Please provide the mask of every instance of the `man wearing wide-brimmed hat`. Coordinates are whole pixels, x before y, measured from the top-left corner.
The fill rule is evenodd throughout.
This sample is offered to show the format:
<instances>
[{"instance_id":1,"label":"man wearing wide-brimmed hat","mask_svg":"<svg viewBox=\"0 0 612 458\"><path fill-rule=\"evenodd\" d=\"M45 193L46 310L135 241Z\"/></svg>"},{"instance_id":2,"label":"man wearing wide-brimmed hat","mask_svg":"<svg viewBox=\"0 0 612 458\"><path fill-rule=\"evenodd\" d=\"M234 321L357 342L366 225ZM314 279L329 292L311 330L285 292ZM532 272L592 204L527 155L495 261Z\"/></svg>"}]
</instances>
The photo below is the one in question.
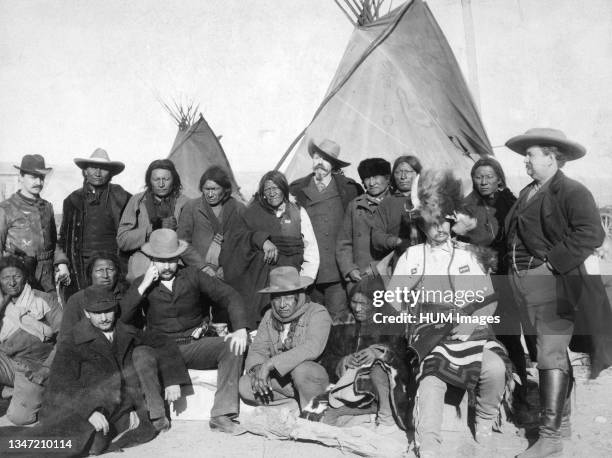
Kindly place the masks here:
<instances>
[{"instance_id":1,"label":"man wearing wide-brimmed hat","mask_svg":"<svg viewBox=\"0 0 612 458\"><path fill-rule=\"evenodd\" d=\"M63 202L63 214L58 243L70 261L72 283L66 293L68 297L77 291L86 287L87 283L85 268L92 254L98 252L118 253L116 238L117 231L122 213L131 195L119 185L109 183L112 177L122 172L125 166L121 161L111 161L108 154L105 150L98 148L93 152L89 158L78 158L74 159L75 164L81 169L84 179L83 186L70 194Z\"/></svg>"},{"instance_id":2,"label":"man wearing wide-brimmed hat","mask_svg":"<svg viewBox=\"0 0 612 458\"><path fill-rule=\"evenodd\" d=\"M210 425L211 429L232 434L239 434L245 431L233 420L239 414L238 381L242 367L243 355L247 345L247 312L241 296L234 289L215 277L211 277L195 266L179 267L178 260L188 247L187 242L178 239L176 232L171 229L156 229L141 249L151 262L145 274L136 278L121 302L121 320L129 323L145 314L147 329L154 330L174 339L178 345L187 368L202 370L218 369L216 394L211 413ZM209 322L211 308L223 307L229 315L232 332L224 337L205 337Z\"/></svg>"},{"instance_id":3,"label":"man wearing wide-brimmed hat","mask_svg":"<svg viewBox=\"0 0 612 458\"><path fill-rule=\"evenodd\" d=\"M301 410L315 397L325 392L329 379L325 369L317 361L323 352L330 332L331 320L328 312L322 305L309 301L304 291L313 281L309 278L300 276L296 268L291 266L279 266L269 272L269 286L258 292L271 295L271 307L265 314L259 326L254 341L249 350L245 365L246 374L240 378L240 393L245 402L261 404L281 404L297 397Z\"/></svg>"},{"instance_id":4,"label":"man wearing wide-brimmed hat","mask_svg":"<svg viewBox=\"0 0 612 458\"><path fill-rule=\"evenodd\" d=\"M12 254L18 256L25 264L29 274L31 283L36 289L41 289L48 292L54 290L54 280L67 280L69 275L66 256L57 245L57 233L52 204L40 197L46 177L53 169L46 167L44 158L39 154L23 156L21 164L13 166L20 171L19 183L21 188L8 199L0 203L0 244L3 254ZM55 273L54 265L58 269Z\"/></svg>"},{"instance_id":5,"label":"man wearing wide-brimmed hat","mask_svg":"<svg viewBox=\"0 0 612 458\"><path fill-rule=\"evenodd\" d=\"M334 321L341 321L348 316L347 297L341 274L336 261L336 240L343 223L344 212L351 201L359 195L363 194L363 189L357 182L343 175L341 169L351 164L339 158L341 150L340 145L330 139L325 139L320 142L310 141L307 149L312 159L313 173L291 183L290 191L296 198L298 203L305 208L311 220L317 241L320 263L312 294L314 300L326 306Z\"/></svg>"},{"instance_id":6,"label":"man wearing wide-brimmed hat","mask_svg":"<svg viewBox=\"0 0 612 458\"><path fill-rule=\"evenodd\" d=\"M566 162L582 158L587 152L582 145L568 139L562 131L548 128L534 128L507 141L506 146L525 157L526 172L533 180L522 192L506 218L506 228L511 268L511 283L521 314L525 336L536 348L539 377L541 416L538 441L520 456L524 458L551 456L562 453L562 438L571 436L569 421L569 394L572 382L571 365L567 356L567 349L574 333L590 334L590 349L592 353L591 377L596 377L599 372L612 364L612 312L599 275L588 275L583 264L604 241L604 232L593 196L584 185L565 176L560 170Z\"/></svg>"}]
</instances>

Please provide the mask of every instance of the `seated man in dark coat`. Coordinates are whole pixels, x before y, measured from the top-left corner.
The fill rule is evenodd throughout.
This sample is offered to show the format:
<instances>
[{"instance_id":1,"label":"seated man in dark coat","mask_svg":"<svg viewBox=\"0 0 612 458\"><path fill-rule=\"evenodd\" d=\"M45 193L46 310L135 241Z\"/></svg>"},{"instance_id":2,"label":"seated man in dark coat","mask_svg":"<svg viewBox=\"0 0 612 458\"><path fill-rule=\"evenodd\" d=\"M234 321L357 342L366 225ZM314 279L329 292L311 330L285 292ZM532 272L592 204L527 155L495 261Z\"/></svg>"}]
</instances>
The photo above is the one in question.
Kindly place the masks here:
<instances>
[{"instance_id":1,"label":"seated man in dark coat","mask_svg":"<svg viewBox=\"0 0 612 458\"><path fill-rule=\"evenodd\" d=\"M49 378L49 383L44 396L39 426L27 429L7 428L0 430L0 436L24 439L31 437L56 437L64 439L64 456L101 453L111 446L115 448L149 440L155 435L155 431L148 419L143 407L143 396L134 369L132 360L143 344L158 348L161 361L161 377L166 388L165 395L167 400L176 400L181 391L179 385L188 382L187 372L175 345L160 335L150 332L143 332L115 320L118 302L107 289L93 286L86 290L85 318L70 329L59 344ZM158 393L161 398L161 386Z\"/></svg>"},{"instance_id":2,"label":"seated man in dark coat","mask_svg":"<svg viewBox=\"0 0 612 458\"><path fill-rule=\"evenodd\" d=\"M234 420L239 411L238 380L242 369L243 357L247 344L247 323L246 310L241 297L234 289L215 277L210 276L194 266L179 268L178 260L187 248L187 243L177 238L177 233L170 229L159 229L152 232L148 242L140 249L151 261L146 273L136 279L121 301L121 320L128 323L145 313L147 329L156 331L177 342L183 360L188 368L201 370L218 369L216 393L209 424L212 430L239 435L245 431ZM209 306L222 307L228 312L233 332L224 337L209 337L205 335L209 320Z\"/></svg>"},{"instance_id":3,"label":"seated man in dark coat","mask_svg":"<svg viewBox=\"0 0 612 458\"><path fill-rule=\"evenodd\" d=\"M166 416L166 410L164 402L156 394L159 388L158 363L157 352L151 347L144 345L133 355L133 363L141 384L150 418L158 431L165 431L171 426ZM123 277L119 260L114 254L101 252L92 253L89 263L86 268L86 275L90 284L107 290L114 296L117 301L121 300L128 286ZM85 317L85 313L87 289L83 289L72 295L68 300L64 310L58 340L62 340L68 334L68 330ZM143 320L134 320L133 324L140 328Z\"/></svg>"},{"instance_id":4,"label":"seated man in dark coat","mask_svg":"<svg viewBox=\"0 0 612 458\"><path fill-rule=\"evenodd\" d=\"M339 416L376 413L377 432L385 434L397 431L396 417L399 425L403 427L404 422L403 418L406 414L404 389L407 376L406 368L402 360L407 348L401 324L395 327L379 324L375 314L383 316L396 315L395 311L385 304L381 307L374 307L373 300L375 290L384 290L384 286L380 277L366 276L350 290L350 305L354 318L345 323L332 326L329 339L321 362L330 375L330 381L337 384L329 395L330 408L326 410L322 421L333 425ZM357 391L362 391L361 395L353 396ZM347 398L345 392L351 394Z\"/></svg>"}]
</instances>

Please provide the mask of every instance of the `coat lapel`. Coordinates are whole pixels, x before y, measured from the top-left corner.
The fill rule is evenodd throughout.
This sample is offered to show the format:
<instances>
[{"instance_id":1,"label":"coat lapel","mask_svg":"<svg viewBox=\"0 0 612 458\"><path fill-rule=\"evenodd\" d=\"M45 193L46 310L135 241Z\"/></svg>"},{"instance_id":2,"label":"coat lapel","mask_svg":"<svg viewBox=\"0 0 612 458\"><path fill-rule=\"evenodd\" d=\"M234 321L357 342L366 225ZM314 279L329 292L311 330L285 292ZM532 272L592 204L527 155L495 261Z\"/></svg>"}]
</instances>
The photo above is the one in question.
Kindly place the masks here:
<instances>
[{"instance_id":1,"label":"coat lapel","mask_svg":"<svg viewBox=\"0 0 612 458\"><path fill-rule=\"evenodd\" d=\"M213 230L214 234L221 232L221 224L220 222L212 210L209 204L202 197L198 205L198 210L210 223ZM222 209L225 211L225 208Z\"/></svg>"}]
</instances>

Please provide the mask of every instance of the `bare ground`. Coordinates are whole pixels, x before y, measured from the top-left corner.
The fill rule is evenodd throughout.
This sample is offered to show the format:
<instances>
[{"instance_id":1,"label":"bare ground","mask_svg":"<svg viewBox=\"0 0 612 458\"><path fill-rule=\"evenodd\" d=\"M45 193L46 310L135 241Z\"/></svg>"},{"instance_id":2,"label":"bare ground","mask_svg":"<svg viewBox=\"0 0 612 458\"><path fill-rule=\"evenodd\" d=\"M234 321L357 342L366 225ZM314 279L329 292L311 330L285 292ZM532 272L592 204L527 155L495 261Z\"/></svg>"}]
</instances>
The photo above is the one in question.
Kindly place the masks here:
<instances>
[{"instance_id":1,"label":"bare ground","mask_svg":"<svg viewBox=\"0 0 612 458\"><path fill-rule=\"evenodd\" d=\"M159 436L149 443L118 453L107 454L111 457L138 457L149 458L153 456L175 457L196 456L219 457L255 457L330 458L353 455L349 452L312 443L274 440L250 434L234 437L210 431L207 422L191 421L174 421L171 430ZM587 457L591 458L612 456L612 369L605 370L597 380L587 380L587 367L579 366L574 368L577 381L572 407L572 439L564 441L564 457ZM512 423L505 423L502 433L496 433L492 444L486 448L479 445L466 433L445 431L441 457L513 457L528 446L525 430L517 428ZM404 456L410 457L414 456L413 445L406 440L406 451ZM537 404L537 392L530 396ZM538 407L534 404L534 411Z\"/></svg>"}]
</instances>

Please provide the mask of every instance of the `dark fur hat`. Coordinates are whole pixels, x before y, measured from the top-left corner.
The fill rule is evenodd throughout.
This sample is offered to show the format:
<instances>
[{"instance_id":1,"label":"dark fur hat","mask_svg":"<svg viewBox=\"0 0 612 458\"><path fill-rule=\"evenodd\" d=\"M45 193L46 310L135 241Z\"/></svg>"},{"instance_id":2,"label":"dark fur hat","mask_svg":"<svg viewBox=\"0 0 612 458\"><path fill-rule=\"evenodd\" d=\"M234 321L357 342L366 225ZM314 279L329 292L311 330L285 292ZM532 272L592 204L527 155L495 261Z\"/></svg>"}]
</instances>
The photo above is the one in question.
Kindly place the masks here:
<instances>
[{"instance_id":1,"label":"dark fur hat","mask_svg":"<svg viewBox=\"0 0 612 458\"><path fill-rule=\"evenodd\" d=\"M384 176L391 174L391 167L390 163L386 160L381 158L367 158L359 163L358 168L358 173L362 181L370 177L380 175Z\"/></svg>"},{"instance_id":2,"label":"dark fur hat","mask_svg":"<svg viewBox=\"0 0 612 458\"><path fill-rule=\"evenodd\" d=\"M463 199L462 184L460 179L456 178L451 170L426 170L420 176L418 186L418 200L417 205L422 223L442 222L449 215L453 215L454 211L461 209Z\"/></svg>"}]
</instances>

